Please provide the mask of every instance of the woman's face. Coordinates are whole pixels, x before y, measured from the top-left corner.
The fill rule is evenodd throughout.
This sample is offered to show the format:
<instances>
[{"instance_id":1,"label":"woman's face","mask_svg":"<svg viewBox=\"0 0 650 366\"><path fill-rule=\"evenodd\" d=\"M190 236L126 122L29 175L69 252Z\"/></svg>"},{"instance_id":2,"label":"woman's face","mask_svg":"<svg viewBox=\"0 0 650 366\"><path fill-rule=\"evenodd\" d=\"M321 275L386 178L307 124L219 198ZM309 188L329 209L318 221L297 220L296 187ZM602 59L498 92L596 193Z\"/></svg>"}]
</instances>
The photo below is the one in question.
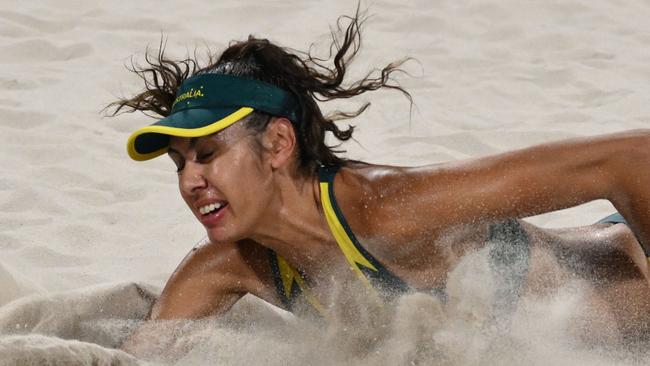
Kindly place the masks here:
<instances>
[{"instance_id":1,"label":"woman's face","mask_svg":"<svg viewBox=\"0 0 650 366\"><path fill-rule=\"evenodd\" d=\"M241 123L237 123L213 135L196 138L171 137L169 155L176 165L178 172L179 187L181 195L196 217L206 228L209 239L214 243L230 242L243 239L250 236L254 227L269 204L272 196L272 176L270 167L264 163L266 154L253 147L255 136Z\"/></svg>"}]
</instances>

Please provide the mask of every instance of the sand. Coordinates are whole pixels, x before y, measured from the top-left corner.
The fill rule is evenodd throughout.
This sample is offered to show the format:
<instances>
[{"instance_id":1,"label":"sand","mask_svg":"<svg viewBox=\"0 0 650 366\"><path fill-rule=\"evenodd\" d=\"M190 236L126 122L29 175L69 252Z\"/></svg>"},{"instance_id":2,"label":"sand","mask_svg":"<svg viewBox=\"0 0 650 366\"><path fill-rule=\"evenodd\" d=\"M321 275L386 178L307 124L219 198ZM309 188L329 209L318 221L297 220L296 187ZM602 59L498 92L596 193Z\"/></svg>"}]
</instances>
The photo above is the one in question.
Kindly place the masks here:
<instances>
[{"instance_id":1,"label":"sand","mask_svg":"<svg viewBox=\"0 0 650 366\"><path fill-rule=\"evenodd\" d=\"M151 121L140 115L125 115L114 119L104 118L100 111L117 96L140 90L139 80L124 69L132 58L141 61L146 46L156 48L163 33L170 55L181 57L197 48L219 50L232 39L241 39L252 33L301 50L312 44L323 55L329 44L329 28L340 14L352 14L356 8L350 1L131 1L91 2L72 0L23 2L4 0L0 9L0 297L0 365L48 364L52 365L143 364L147 362L114 349L144 314L175 266L204 233L178 196L173 164L166 158L140 164L127 159L124 141L133 129ZM575 0L555 1L363 1L371 16L364 29L364 46L350 76L408 55L416 59L405 67L412 74L398 79L412 93L416 106L409 117L409 102L393 91L379 92L350 101L324 104L323 109L353 108L368 100L373 106L354 123L359 127L355 142L346 143L349 157L379 163L417 165L481 156L549 141L646 127L650 121L650 3L643 0L616 2ZM362 326L355 334L329 325L325 340L317 329L249 297L233 313L233 321L198 324L179 338L186 345L171 358L159 357L154 363L234 365L241 364L495 364L609 364L621 354L576 349L566 337L565 314L581 297L578 283L552 304L534 304L507 338L518 346L485 347L492 334L477 332L476 319L465 315L481 313L481 289L470 284L481 279L457 270L454 290L464 299L462 315L440 314L434 299L417 295L404 299L383 338L364 349L342 346L340 339L365 337ZM531 218L530 222L549 227L586 225L613 211L610 203L598 201L578 208ZM550 317L556 322L541 322L535 319ZM631 363L644 363L639 359L625 359Z\"/></svg>"}]
</instances>

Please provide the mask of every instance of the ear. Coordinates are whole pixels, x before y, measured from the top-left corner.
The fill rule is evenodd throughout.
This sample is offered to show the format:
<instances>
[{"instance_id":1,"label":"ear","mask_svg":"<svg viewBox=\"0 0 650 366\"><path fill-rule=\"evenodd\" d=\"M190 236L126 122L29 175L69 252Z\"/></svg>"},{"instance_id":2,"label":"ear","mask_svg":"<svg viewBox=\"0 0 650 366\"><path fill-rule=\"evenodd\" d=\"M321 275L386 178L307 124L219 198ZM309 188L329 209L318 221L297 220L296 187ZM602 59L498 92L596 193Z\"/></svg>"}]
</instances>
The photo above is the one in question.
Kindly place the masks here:
<instances>
[{"instance_id":1,"label":"ear","mask_svg":"<svg viewBox=\"0 0 650 366\"><path fill-rule=\"evenodd\" d=\"M269 157L269 160L273 169L277 169L290 163L295 151L297 147L296 134L292 123L287 119L283 117L273 117L267 126L264 135L262 143Z\"/></svg>"}]
</instances>

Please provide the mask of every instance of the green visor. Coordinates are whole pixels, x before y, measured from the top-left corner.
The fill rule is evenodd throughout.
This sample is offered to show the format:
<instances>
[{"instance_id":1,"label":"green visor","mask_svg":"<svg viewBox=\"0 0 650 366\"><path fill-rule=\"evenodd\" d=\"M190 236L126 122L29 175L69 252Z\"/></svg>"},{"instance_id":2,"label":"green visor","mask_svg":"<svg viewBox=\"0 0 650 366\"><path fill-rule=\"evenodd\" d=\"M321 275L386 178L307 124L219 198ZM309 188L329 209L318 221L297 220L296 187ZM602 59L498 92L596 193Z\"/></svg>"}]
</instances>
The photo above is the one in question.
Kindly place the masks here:
<instances>
[{"instance_id":1,"label":"green visor","mask_svg":"<svg viewBox=\"0 0 650 366\"><path fill-rule=\"evenodd\" d=\"M170 136L187 137L199 137L213 134L222 130L257 110L274 116L285 117L294 123L298 121L299 105L296 98L290 93L278 87L267 83L230 75L204 74L188 78L181 85L177 91L170 115L148 126L139 129L130 136L127 143L127 150L130 157L135 160L140 161L151 159L167 152Z\"/></svg>"}]
</instances>

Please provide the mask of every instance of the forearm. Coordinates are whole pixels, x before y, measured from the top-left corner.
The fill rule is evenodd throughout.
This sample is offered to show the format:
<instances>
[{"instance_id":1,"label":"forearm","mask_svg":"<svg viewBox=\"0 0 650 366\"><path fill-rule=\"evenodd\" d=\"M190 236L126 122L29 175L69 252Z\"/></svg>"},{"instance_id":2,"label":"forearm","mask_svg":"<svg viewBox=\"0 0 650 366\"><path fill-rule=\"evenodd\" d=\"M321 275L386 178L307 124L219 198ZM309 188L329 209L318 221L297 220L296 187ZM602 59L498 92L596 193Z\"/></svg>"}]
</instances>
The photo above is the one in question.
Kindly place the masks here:
<instances>
[{"instance_id":1,"label":"forearm","mask_svg":"<svg viewBox=\"0 0 650 366\"><path fill-rule=\"evenodd\" d=\"M608 199L626 219L647 253L650 248L650 132L646 130L636 130L579 141L568 148L562 148L560 143L556 146L540 147L540 151L557 148L558 170L548 170L549 176L557 178L560 183L552 183L555 192L545 192L541 194L543 200L533 200L534 207L530 207L529 214L536 214L568 207L598 199ZM531 184L532 189L544 192L543 188ZM550 193L559 198L547 197ZM555 154L549 153L549 159Z\"/></svg>"},{"instance_id":2,"label":"forearm","mask_svg":"<svg viewBox=\"0 0 650 366\"><path fill-rule=\"evenodd\" d=\"M142 359L154 359L164 353L179 349L178 337L185 332L198 324L202 324L204 319L221 316L226 312L243 296L243 292L237 292L230 288L221 286L219 281L216 286L207 279L200 276L186 278L180 273L176 273L168 283L163 292L153 306L147 319L139 325L123 343L121 349Z\"/></svg>"},{"instance_id":3,"label":"forearm","mask_svg":"<svg viewBox=\"0 0 650 366\"><path fill-rule=\"evenodd\" d=\"M190 301L184 301L183 298L176 297L172 299L160 299L152 309L150 316L135 329L121 345L121 349L139 358L151 360L158 360L162 357L171 357L182 354L188 339L183 339L184 335L195 330L199 326L204 324L209 317L217 317L228 311L241 296L240 294L223 295L208 299L200 295L193 295L191 290L186 291L191 294L186 298Z\"/></svg>"},{"instance_id":4,"label":"forearm","mask_svg":"<svg viewBox=\"0 0 650 366\"><path fill-rule=\"evenodd\" d=\"M624 133L588 138L582 138L541 145L484 158L441 166L431 172L419 171L419 184L411 196L418 199L411 202L421 210L424 217L437 216L436 224L443 226L466 223L487 219L520 218L570 207L597 199L609 199L626 216L636 216L630 221L639 226L649 227L645 214L649 208L650 178L645 171L650 171L647 155L650 144L649 131L633 131ZM632 173L626 169L633 168L641 173Z\"/></svg>"},{"instance_id":5,"label":"forearm","mask_svg":"<svg viewBox=\"0 0 650 366\"><path fill-rule=\"evenodd\" d=\"M626 218L632 229L646 251L650 253L650 138L647 131L632 131L630 135L625 153L611 159L609 169L615 178L613 186L609 194L608 198L622 215Z\"/></svg>"}]
</instances>

